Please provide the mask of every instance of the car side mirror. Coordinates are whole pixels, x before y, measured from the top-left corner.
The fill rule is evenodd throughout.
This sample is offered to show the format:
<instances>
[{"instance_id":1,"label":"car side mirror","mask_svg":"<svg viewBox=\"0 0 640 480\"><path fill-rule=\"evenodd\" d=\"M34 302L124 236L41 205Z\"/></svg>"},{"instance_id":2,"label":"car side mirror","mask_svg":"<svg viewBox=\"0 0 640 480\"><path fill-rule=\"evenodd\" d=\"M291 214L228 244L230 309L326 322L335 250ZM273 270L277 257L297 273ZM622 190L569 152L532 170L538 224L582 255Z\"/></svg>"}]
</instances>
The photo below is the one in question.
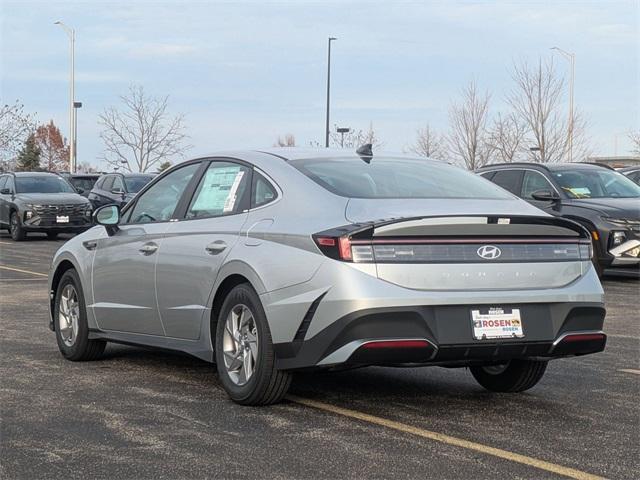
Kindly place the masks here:
<instances>
[{"instance_id":1,"label":"car side mirror","mask_svg":"<svg viewBox=\"0 0 640 480\"><path fill-rule=\"evenodd\" d=\"M116 205L105 205L95 210L93 216L94 223L96 224L105 226L107 232L110 237L113 234L118 231L118 225L120 221L120 208Z\"/></svg>"},{"instance_id":2,"label":"car side mirror","mask_svg":"<svg viewBox=\"0 0 640 480\"><path fill-rule=\"evenodd\" d=\"M532 193L531 195L534 200L543 201L552 201L554 202L560 199L559 195L555 191L547 190L540 190Z\"/></svg>"},{"instance_id":3,"label":"car side mirror","mask_svg":"<svg viewBox=\"0 0 640 480\"><path fill-rule=\"evenodd\" d=\"M9 188L3 188L0 190L0 194L11 194L12 192L13 191Z\"/></svg>"}]
</instances>

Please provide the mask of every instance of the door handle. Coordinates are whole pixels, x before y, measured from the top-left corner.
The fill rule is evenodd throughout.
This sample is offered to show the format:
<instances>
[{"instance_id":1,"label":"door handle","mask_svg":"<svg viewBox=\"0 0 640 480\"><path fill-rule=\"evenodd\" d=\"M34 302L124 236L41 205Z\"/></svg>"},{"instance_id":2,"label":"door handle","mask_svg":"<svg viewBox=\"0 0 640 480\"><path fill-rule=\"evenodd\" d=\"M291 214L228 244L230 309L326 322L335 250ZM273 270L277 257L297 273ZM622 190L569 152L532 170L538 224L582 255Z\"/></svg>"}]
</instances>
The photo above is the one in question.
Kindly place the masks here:
<instances>
[{"instance_id":1,"label":"door handle","mask_svg":"<svg viewBox=\"0 0 640 480\"><path fill-rule=\"evenodd\" d=\"M150 255L156 252L158 248L158 245L154 243L147 243L140 248L138 251L144 255Z\"/></svg>"},{"instance_id":2,"label":"door handle","mask_svg":"<svg viewBox=\"0 0 640 480\"><path fill-rule=\"evenodd\" d=\"M227 245L224 241L220 240L218 240L208 244L205 248L205 249L209 254L214 255L218 254L226 249Z\"/></svg>"}]
</instances>

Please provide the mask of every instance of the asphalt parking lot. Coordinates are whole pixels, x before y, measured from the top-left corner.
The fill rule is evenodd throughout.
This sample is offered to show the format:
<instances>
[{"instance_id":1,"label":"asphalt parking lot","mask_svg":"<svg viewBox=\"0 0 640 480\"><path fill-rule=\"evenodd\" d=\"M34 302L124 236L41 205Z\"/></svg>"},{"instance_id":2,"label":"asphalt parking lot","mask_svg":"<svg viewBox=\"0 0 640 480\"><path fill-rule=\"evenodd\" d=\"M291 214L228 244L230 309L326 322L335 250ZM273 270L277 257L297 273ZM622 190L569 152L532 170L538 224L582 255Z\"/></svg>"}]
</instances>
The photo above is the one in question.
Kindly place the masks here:
<instances>
[{"instance_id":1,"label":"asphalt parking lot","mask_svg":"<svg viewBox=\"0 0 640 480\"><path fill-rule=\"evenodd\" d=\"M64 242L35 238L16 244L3 231L0 242L0 478L354 478L607 478L628 479L640 477L640 316L638 312L640 284L637 279L605 279L608 344L604 353L552 362L540 384L525 394L492 394L481 389L465 369L424 368L420 369L369 368L339 373L299 375L286 402L265 408L241 407L231 402L218 384L214 366L183 355L110 344L103 360L86 363L65 362L58 351L54 335L47 327L46 275L53 252Z\"/></svg>"}]
</instances>

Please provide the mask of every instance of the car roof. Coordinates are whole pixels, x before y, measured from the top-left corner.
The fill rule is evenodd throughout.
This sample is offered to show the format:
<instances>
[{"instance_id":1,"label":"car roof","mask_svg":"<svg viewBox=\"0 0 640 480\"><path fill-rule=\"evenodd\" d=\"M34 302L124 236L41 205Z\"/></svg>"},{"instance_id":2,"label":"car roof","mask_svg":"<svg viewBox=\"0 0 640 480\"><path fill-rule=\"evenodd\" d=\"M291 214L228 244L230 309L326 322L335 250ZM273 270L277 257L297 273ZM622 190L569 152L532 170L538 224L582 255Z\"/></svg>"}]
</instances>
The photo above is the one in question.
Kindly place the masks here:
<instances>
[{"instance_id":1,"label":"car roof","mask_svg":"<svg viewBox=\"0 0 640 480\"><path fill-rule=\"evenodd\" d=\"M45 172L13 172L13 174L17 177L39 177L54 176L60 178L62 178L57 173Z\"/></svg>"},{"instance_id":2,"label":"car roof","mask_svg":"<svg viewBox=\"0 0 640 480\"><path fill-rule=\"evenodd\" d=\"M362 157L357 154L355 149L297 147L276 147L266 149L256 150L256 152L269 154L280 158L286 161L296 160L319 159L354 159L358 160ZM443 163L442 161L395 152L390 152L381 150L379 151L374 148L372 157L375 161L376 157L412 159L415 160L430 161L438 163ZM236 152L237 155L242 155L242 152Z\"/></svg>"}]
</instances>

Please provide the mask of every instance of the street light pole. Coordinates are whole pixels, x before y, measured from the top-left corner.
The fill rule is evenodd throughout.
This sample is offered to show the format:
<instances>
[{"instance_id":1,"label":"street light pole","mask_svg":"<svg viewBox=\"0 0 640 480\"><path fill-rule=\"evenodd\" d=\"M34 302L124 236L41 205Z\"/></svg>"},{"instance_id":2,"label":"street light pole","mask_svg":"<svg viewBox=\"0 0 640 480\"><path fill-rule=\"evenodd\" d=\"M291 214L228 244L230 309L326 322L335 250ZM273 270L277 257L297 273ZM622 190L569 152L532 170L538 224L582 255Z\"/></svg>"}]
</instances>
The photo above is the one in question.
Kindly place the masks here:
<instances>
[{"instance_id":1,"label":"street light pole","mask_svg":"<svg viewBox=\"0 0 640 480\"><path fill-rule=\"evenodd\" d=\"M331 42L337 39L335 37L328 37L328 51L327 74L327 81L326 104L326 114L325 137L325 148L329 148L329 133L330 111L330 79L331 57Z\"/></svg>"},{"instance_id":2,"label":"street light pole","mask_svg":"<svg viewBox=\"0 0 640 480\"><path fill-rule=\"evenodd\" d=\"M70 137L69 160L70 173L75 173L76 169L76 139L75 124L76 120L75 97L75 30L69 27L60 21L53 23L63 28L69 37L70 41L70 103L69 124Z\"/></svg>"},{"instance_id":3,"label":"street light pole","mask_svg":"<svg viewBox=\"0 0 640 480\"><path fill-rule=\"evenodd\" d=\"M567 59L570 61L570 76L569 99L569 108L568 131L568 140L569 162L573 162L573 140L574 118L574 89L575 67L575 54L566 51L557 47L550 48L557 51Z\"/></svg>"}]
</instances>

